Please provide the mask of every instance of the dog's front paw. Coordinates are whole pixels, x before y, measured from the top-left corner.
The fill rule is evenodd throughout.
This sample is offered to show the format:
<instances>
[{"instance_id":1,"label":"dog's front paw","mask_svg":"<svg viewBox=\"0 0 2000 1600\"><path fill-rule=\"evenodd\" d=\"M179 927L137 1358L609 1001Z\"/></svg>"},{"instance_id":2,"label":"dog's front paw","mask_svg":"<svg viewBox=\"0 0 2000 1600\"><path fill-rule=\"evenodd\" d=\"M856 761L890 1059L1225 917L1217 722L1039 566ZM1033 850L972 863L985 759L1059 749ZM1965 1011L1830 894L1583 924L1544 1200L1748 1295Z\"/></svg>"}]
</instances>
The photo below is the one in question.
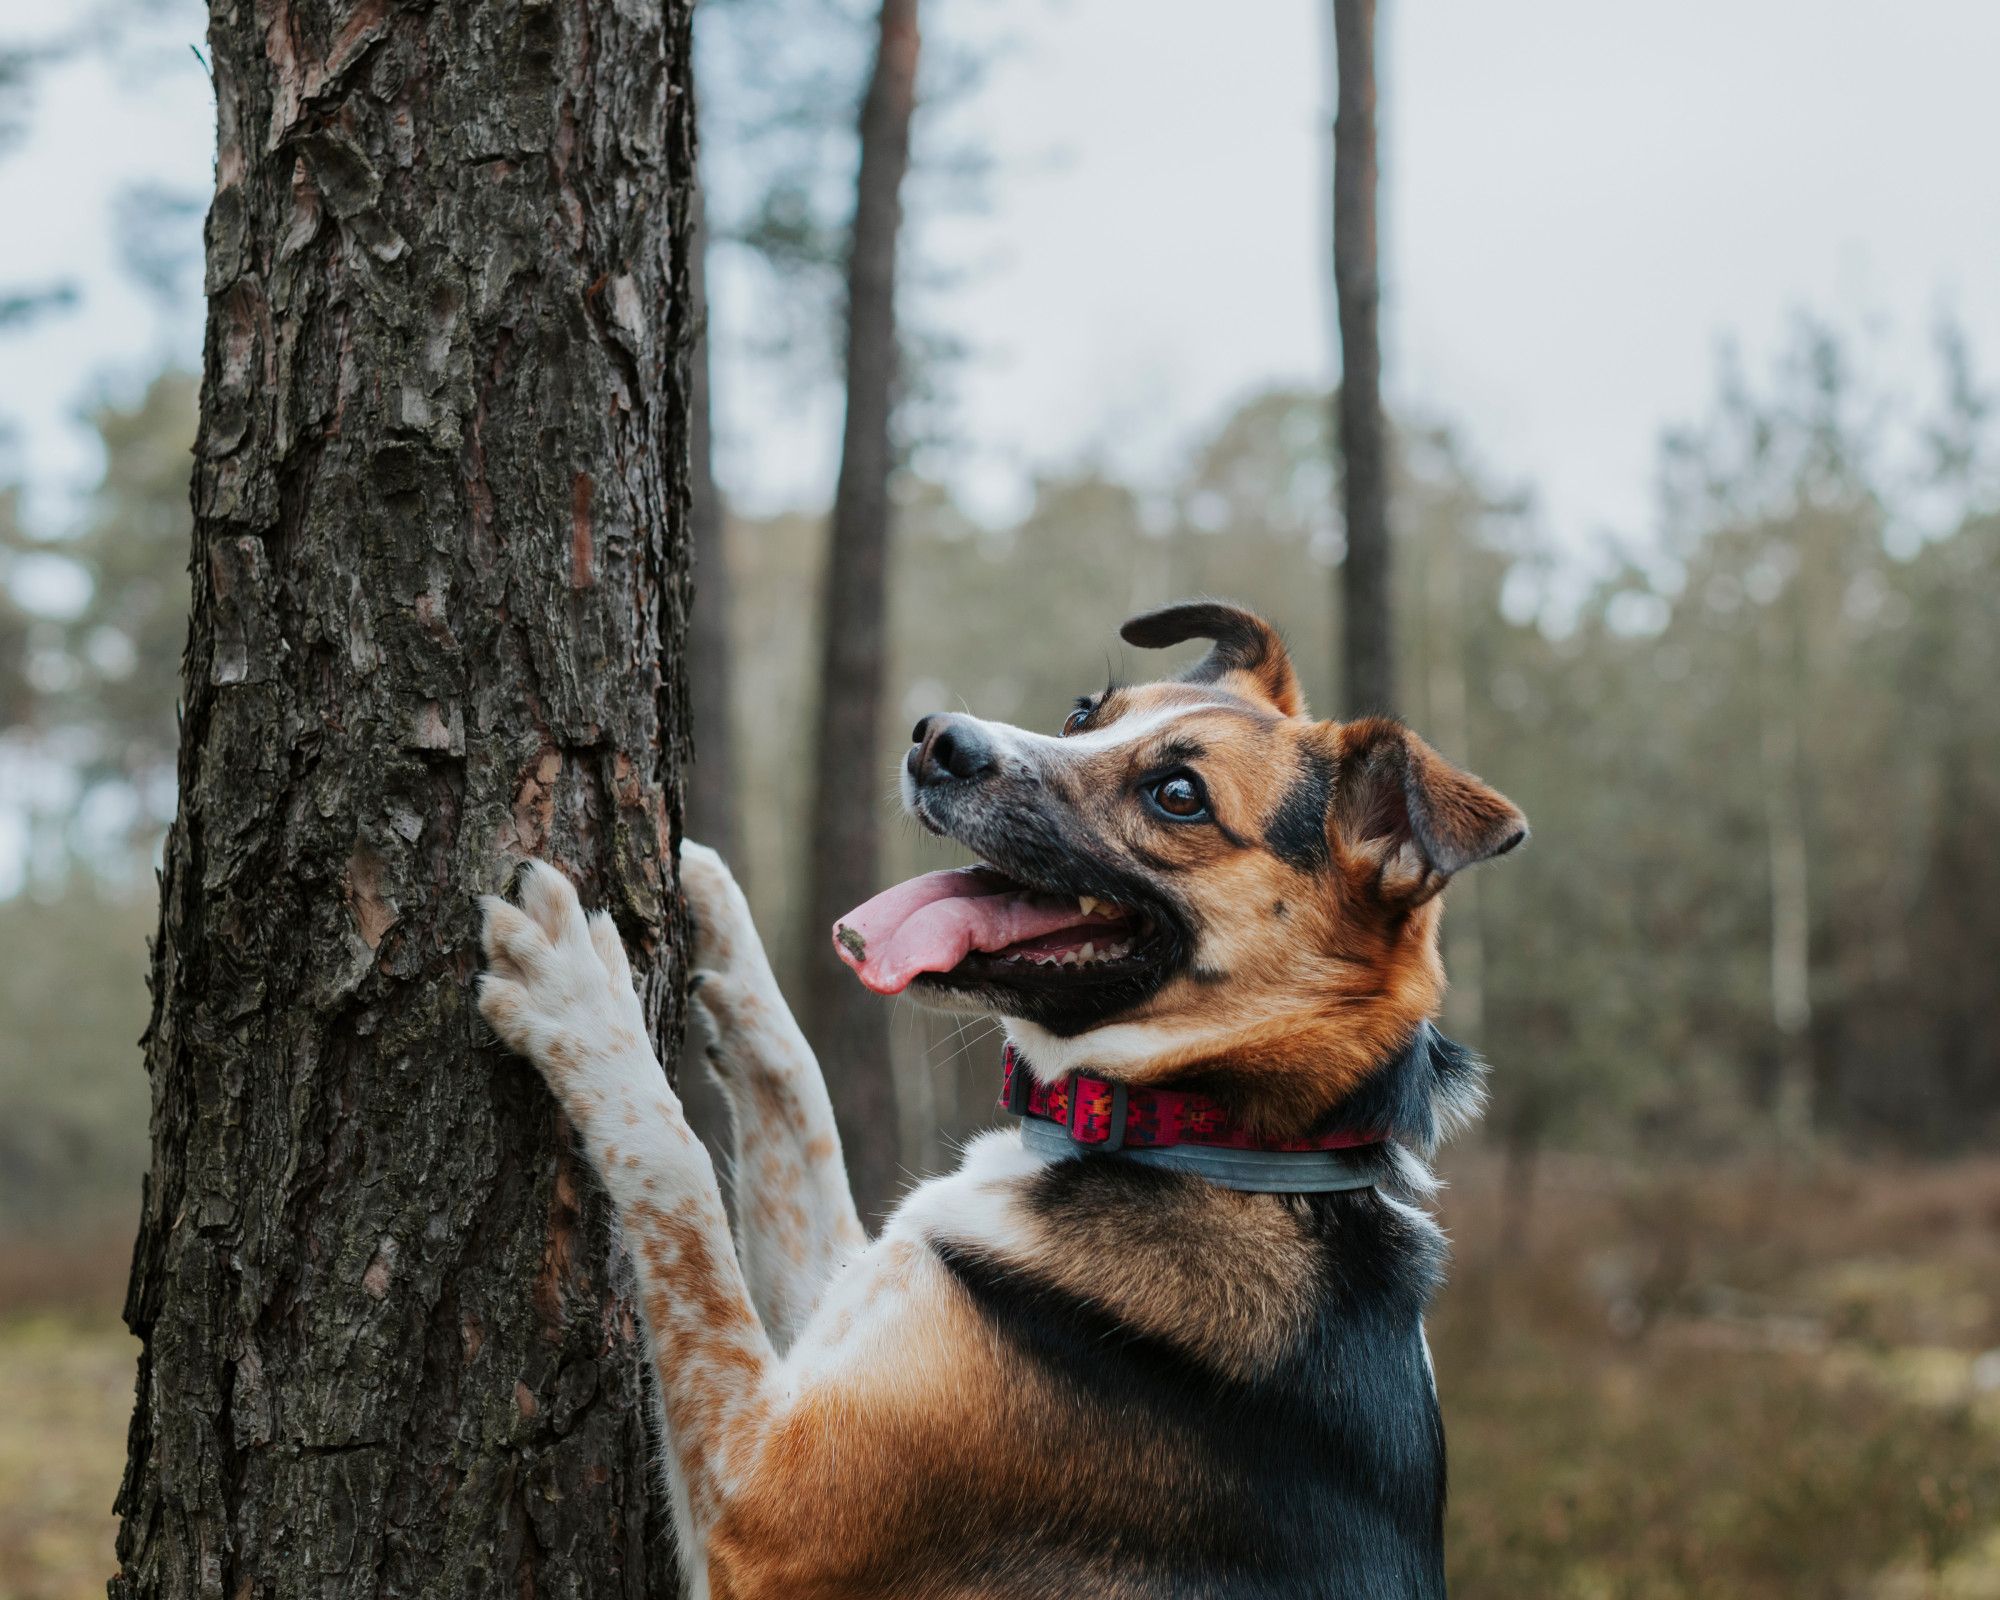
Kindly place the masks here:
<instances>
[{"instance_id":1,"label":"dog's front paw","mask_svg":"<svg viewBox=\"0 0 2000 1600\"><path fill-rule=\"evenodd\" d=\"M479 1010L502 1042L531 1059L570 1110L620 1079L656 1072L623 944L610 918L602 911L586 917L570 880L547 863L529 862L518 882L519 907L493 896L482 898L482 942L489 968L479 982Z\"/></svg>"},{"instance_id":2,"label":"dog's front paw","mask_svg":"<svg viewBox=\"0 0 2000 1600\"><path fill-rule=\"evenodd\" d=\"M694 934L693 966L699 970L727 975L745 962L761 961L762 950L746 898L722 857L712 848L684 839L680 854L680 882L688 906Z\"/></svg>"}]
</instances>

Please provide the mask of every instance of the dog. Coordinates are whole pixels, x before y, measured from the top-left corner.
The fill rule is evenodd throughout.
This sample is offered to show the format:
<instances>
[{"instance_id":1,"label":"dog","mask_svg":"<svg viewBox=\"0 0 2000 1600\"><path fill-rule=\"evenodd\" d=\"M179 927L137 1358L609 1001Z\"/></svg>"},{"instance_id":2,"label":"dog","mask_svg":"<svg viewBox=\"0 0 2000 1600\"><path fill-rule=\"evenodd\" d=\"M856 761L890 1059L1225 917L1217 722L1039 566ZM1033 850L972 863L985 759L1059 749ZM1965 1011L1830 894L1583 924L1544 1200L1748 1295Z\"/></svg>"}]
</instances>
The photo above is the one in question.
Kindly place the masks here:
<instances>
[{"instance_id":1,"label":"dog","mask_svg":"<svg viewBox=\"0 0 2000 1600\"><path fill-rule=\"evenodd\" d=\"M1422 1317L1443 1269L1445 1242L1422 1204L1437 1140L1479 1108L1483 1067L1437 1033L1439 892L1454 874L1520 845L1528 828L1515 806L1392 721L1312 721L1281 639L1251 612L1199 601L1133 618L1122 637L1143 648L1207 639L1208 655L1178 678L1082 697L1054 736L952 713L919 722L900 777L908 812L980 863L890 889L840 922L837 951L871 989L1003 1019L1015 1125L973 1139L955 1173L919 1184L870 1243L846 1186L832 1111L814 1057L779 993L741 892L713 851L684 845L680 876L695 930L694 1006L733 1113L738 1223L733 1241L715 1174L650 1046L619 934L552 866L529 864L514 903L485 900L480 1008L500 1039L540 1069L616 1204L655 1362L668 1485L690 1593L722 1600L1074 1596L1369 1600L1443 1595L1444 1440Z\"/></svg>"}]
</instances>

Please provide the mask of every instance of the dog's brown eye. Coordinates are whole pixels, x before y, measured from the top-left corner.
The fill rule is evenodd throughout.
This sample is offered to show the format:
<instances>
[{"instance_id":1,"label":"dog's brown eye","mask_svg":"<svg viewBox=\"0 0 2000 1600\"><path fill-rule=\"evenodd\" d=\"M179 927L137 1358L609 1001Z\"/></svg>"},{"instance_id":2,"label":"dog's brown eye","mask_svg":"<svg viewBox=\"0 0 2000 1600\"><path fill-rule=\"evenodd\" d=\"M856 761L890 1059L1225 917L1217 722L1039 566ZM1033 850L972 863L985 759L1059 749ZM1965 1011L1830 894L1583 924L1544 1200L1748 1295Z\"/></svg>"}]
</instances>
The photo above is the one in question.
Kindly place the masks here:
<instances>
[{"instance_id":1,"label":"dog's brown eye","mask_svg":"<svg viewBox=\"0 0 2000 1600\"><path fill-rule=\"evenodd\" d=\"M1207 810L1206 799L1200 784L1193 776L1183 773L1168 776L1155 784L1150 791L1155 805L1164 813L1178 820L1195 820L1205 815Z\"/></svg>"},{"instance_id":2,"label":"dog's brown eye","mask_svg":"<svg viewBox=\"0 0 2000 1600\"><path fill-rule=\"evenodd\" d=\"M1064 722L1061 731L1064 737L1078 732L1088 720L1092 707L1080 706L1071 712Z\"/></svg>"}]
</instances>

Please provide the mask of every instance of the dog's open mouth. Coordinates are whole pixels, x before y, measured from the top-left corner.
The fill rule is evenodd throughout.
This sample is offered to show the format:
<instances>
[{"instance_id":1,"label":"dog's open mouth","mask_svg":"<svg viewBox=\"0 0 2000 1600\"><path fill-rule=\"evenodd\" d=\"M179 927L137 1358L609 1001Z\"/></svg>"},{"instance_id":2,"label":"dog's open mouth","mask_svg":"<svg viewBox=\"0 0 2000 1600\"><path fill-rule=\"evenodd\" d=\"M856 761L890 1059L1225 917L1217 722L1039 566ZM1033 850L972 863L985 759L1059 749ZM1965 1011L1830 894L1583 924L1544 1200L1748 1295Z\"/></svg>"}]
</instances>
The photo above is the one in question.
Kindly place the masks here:
<instances>
[{"instance_id":1,"label":"dog's open mouth","mask_svg":"<svg viewBox=\"0 0 2000 1600\"><path fill-rule=\"evenodd\" d=\"M1018 984L1085 985L1096 981L1123 979L1144 968L1159 942L1151 915L1087 895L1062 894L1035 888L988 866L929 873L886 890L841 919L833 935L842 958L872 991L898 995L920 976L950 984Z\"/></svg>"}]
</instances>

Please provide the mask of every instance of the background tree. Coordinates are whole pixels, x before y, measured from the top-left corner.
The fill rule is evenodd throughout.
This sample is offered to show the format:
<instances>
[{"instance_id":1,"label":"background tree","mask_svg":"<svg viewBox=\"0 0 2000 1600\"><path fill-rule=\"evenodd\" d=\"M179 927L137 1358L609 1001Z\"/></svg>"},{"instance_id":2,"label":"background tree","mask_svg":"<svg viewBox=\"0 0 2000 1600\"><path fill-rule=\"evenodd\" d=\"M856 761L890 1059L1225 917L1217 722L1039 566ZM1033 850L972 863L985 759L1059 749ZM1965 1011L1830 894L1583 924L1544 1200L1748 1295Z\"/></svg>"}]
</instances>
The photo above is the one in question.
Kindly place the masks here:
<instances>
[{"instance_id":1,"label":"background tree","mask_svg":"<svg viewBox=\"0 0 2000 1600\"><path fill-rule=\"evenodd\" d=\"M908 169L919 47L916 0L882 0L875 62L859 117L859 157L848 259L846 413L823 594L810 883L804 1024L826 1071L858 1203L866 1214L886 1210L897 1176L897 1121L886 1007L862 988L833 956L826 934L838 917L880 888L878 837L885 772L879 735L887 661L886 621L892 478L896 463L892 428L899 367L895 290L902 184Z\"/></svg>"},{"instance_id":2,"label":"background tree","mask_svg":"<svg viewBox=\"0 0 2000 1600\"><path fill-rule=\"evenodd\" d=\"M120 1512L118 1596L674 1592L671 1559L654 1515L643 1358L601 1199L584 1180L543 1090L477 1033L468 990L477 966L473 901L529 852L563 861L634 946L651 1024L670 1042L680 1025L672 856L686 715L678 679L686 590L688 243L693 160L686 4L637 11L591 0L562 12L532 5L295 13L275 34L248 9L217 4L209 35L218 109L217 189L206 226L208 317L193 493L194 543L176 817L166 848L147 1053L154 1148L126 1316L144 1344Z\"/></svg>"},{"instance_id":3,"label":"background tree","mask_svg":"<svg viewBox=\"0 0 2000 1600\"><path fill-rule=\"evenodd\" d=\"M1988 694L1997 637L1976 618L1997 588L1992 426L1976 388L1893 412L1924 424L1866 448L1890 407L1875 393L1827 355L1808 329L1791 355L1757 382L1735 375L1665 455L1660 533L1619 541L1617 562L1592 579L1541 535L1527 495L1486 481L1449 436L1414 419L1398 431L1395 490L1410 549L1392 597L1407 655L1406 715L1519 801L1535 821L1537 845L1446 918L1455 963L1472 928L1482 936L1448 1022L1478 1038L1497 1066L1489 1128L1507 1143L1526 1191L1539 1149L1696 1147L1716 1153L1768 1145L1784 1043L1771 1006L1772 898L1757 666L1765 609L1805 608L1786 628L1809 643L1804 678L1791 680L1811 877L1809 973L1816 1138L1856 1129L1922 1149L1960 1146L2000 1118L2000 1037L1974 967L1990 914L2000 711ZM1281 391L1248 400L1192 450L1165 494L1094 469L1045 478L1019 521L985 529L920 480L902 486L891 588L889 680L916 700L1052 728L1077 690L1155 668L1104 650L1121 617L1160 598L1205 590L1249 595L1281 624L1306 670L1329 668L1339 641L1325 595L1340 548L1331 507L1330 396ZM818 824L810 778L791 757L812 730L812 647L790 623L818 583L817 524L796 514L736 527L746 688L744 832L761 916L778 916L794 841ZM893 1045L910 1062L930 1053L936 1123L909 1111L904 1161L936 1161L990 1114L992 1050L983 1030L907 1014ZM911 829L885 829L881 880L958 858ZM1923 540L1893 555L1886 541L1922 517ZM884 706L877 737L901 737L901 706ZM1805 583L1777 582L1797 547Z\"/></svg>"},{"instance_id":4,"label":"background tree","mask_svg":"<svg viewBox=\"0 0 2000 1600\"><path fill-rule=\"evenodd\" d=\"M689 541L695 571L687 626L686 653L691 757L685 770L687 833L735 862L746 884L750 875L742 857L739 818L741 804L732 702L735 682L731 583L725 537L725 508L713 460L714 402L708 268L711 234L707 219L707 199L699 173L691 205L690 286L697 324L690 366L689 439ZM688 1123L707 1144L719 1173L731 1170L730 1108L718 1084L699 1056L700 1040L684 1040L689 1056L675 1070Z\"/></svg>"},{"instance_id":5,"label":"background tree","mask_svg":"<svg viewBox=\"0 0 2000 1600\"><path fill-rule=\"evenodd\" d=\"M1377 220L1378 169L1376 123L1375 0L1333 0L1337 96L1334 149L1333 266L1341 361L1337 431L1346 550L1341 570L1342 708L1346 716L1393 712L1397 706L1389 512L1388 436L1381 399L1380 296Z\"/></svg>"},{"instance_id":6,"label":"background tree","mask_svg":"<svg viewBox=\"0 0 2000 1600\"><path fill-rule=\"evenodd\" d=\"M0 490L0 733L27 724L33 714L36 698L31 688L30 659L33 617L14 598L6 581L16 560L28 549L28 543L19 526L17 491Z\"/></svg>"},{"instance_id":7,"label":"background tree","mask_svg":"<svg viewBox=\"0 0 2000 1600\"><path fill-rule=\"evenodd\" d=\"M66 557L79 563L90 580L89 600L62 630L70 665L64 692L51 700L50 715L83 735L76 749L86 790L106 794L107 808L125 819L127 862L149 858L159 829L172 815L174 769L179 735L173 707L160 688L176 680L187 633L190 518L186 497L188 443L196 431L196 385L186 373L169 371L154 379L134 406L101 406L94 419L105 452L106 468L77 535L60 546ZM113 842L99 837L77 843L86 858ZM80 822L92 813L79 807Z\"/></svg>"},{"instance_id":8,"label":"background tree","mask_svg":"<svg viewBox=\"0 0 2000 1600\"><path fill-rule=\"evenodd\" d=\"M690 527L696 586L688 624L687 651L693 756L688 775L687 809L690 834L731 859L737 854L736 814L741 800L736 790L733 722L730 709L733 679L730 631L731 595L721 494L714 475L712 371L706 267L709 235L705 220L705 196L696 191L689 275L699 323L691 363L689 447Z\"/></svg>"}]
</instances>

